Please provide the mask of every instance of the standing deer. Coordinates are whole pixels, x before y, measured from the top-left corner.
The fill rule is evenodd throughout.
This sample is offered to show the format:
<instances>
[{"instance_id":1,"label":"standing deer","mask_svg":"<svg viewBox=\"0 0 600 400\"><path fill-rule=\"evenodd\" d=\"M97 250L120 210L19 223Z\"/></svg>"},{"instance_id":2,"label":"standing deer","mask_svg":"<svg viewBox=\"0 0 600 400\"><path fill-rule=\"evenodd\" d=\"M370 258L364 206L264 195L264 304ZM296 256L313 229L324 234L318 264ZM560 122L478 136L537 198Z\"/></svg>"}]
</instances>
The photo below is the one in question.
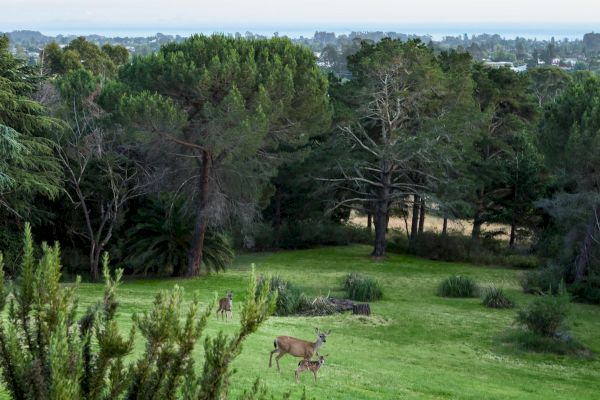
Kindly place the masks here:
<instances>
[{"instance_id":1,"label":"standing deer","mask_svg":"<svg viewBox=\"0 0 600 400\"><path fill-rule=\"evenodd\" d=\"M272 365L272 357L274 353L278 353L276 361L278 371L280 371L279 359L286 354L289 354L296 357L302 357L306 360L310 360L315 353L317 353L322 344L326 342L326 336L330 335L331 330L326 333L321 332L319 328L315 328L315 332L318 338L315 343L286 336L280 336L275 339L274 343L275 349L270 353L269 366L270 368Z\"/></svg>"},{"instance_id":2,"label":"standing deer","mask_svg":"<svg viewBox=\"0 0 600 400\"><path fill-rule=\"evenodd\" d=\"M299 375L303 372L309 370L314 374L315 383L317 380L317 373L320 368L325 362L325 357L330 356L328 354L324 356L319 356L319 359L316 361L307 360L305 359L299 362L298 367L295 373L295 379L297 384L299 381Z\"/></svg>"},{"instance_id":3,"label":"standing deer","mask_svg":"<svg viewBox=\"0 0 600 400\"><path fill-rule=\"evenodd\" d=\"M218 319L219 312L221 312L222 320L224 319L223 315L225 312L225 319L227 319L227 312L229 312L232 319L233 317L233 311L232 313L233 305L233 294L232 292L228 292L226 297L220 299L219 302L219 307L216 314Z\"/></svg>"}]
</instances>

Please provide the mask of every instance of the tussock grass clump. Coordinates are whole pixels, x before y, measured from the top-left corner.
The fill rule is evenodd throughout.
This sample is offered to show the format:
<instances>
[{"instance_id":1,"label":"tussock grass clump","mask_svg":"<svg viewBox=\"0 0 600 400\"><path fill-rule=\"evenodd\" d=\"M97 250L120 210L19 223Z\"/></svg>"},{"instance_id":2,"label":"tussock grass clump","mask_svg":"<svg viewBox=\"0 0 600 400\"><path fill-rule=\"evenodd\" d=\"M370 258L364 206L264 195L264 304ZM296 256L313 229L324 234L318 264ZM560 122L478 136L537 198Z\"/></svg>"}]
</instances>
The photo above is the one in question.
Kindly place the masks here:
<instances>
[{"instance_id":1,"label":"tussock grass clump","mask_svg":"<svg viewBox=\"0 0 600 400\"><path fill-rule=\"evenodd\" d=\"M278 292L276 304L275 315L282 316L292 315L297 313L299 309L301 300L303 293L297 288L289 282L281 277L277 276L272 276L270 279L270 289L269 298L271 298L275 292ZM256 297L260 294L263 286L269 278L262 276L258 279L256 291Z\"/></svg>"},{"instance_id":2,"label":"tussock grass clump","mask_svg":"<svg viewBox=\"0 0 600 400\"><path fill-rule=\"evenodd\" d=\"M485 289L482 300L482 304L490 308L514 308L514 303L505 293L502 288L499 288L495 286L492 286L486 289Z\"/></svg>"},{"instance_id":3,"label":"tussock grass clump","mask_svg":"<svg viewBox=\"0 0 600 400\"><path fill-rule=\"evenodd\" d=\"M364 275L355 272L347 275L345 278L343 287L346 292L349 299L360 301L373 301L381 299L383 296L383 292L379 282L374 279Z\"/></svg>"},{"instance_id":4,"label":"tussock grass clump","mask_svg":"<svg viewBox=\"0 0 600 400\"><path fill-rule=\"evenodd\" d=\"M515 322L523 326L529 331L540 336L548 337L552 337L556 335L560 329L566 329L565 323L570 311L570 299L568 294L563 289L560 294L556 296L548 295L538 297L526 307L518 312L516 318Z\"/></svg>"},{"instance_id":5,"label":"tussock grass clump","mask_svg":"<svg viewBox=\"0 0 600 400\"><path fill-rule=\"evenodd\" d=\"M441 282L438 287L437 292L438 296L445 297L477 297L479 293L479 288L476 282L472 279L468 277L459 275L455 275L449 277Z\"/></svg>"},{"instance_id":6,"label":"tussock grass clump","mask_svg":"<svg viewBox=\"0 0 600 400\"><path fill-rule=\"evenodd\" d=\"M280 316L300 315L309 316L320 316L331 315L337 312L337 308L331 301L330 296L324 296L310 297L288 281L279 276L273 276L269 279L261 275L257 284L256 296L258 296L265 282L270 282L270 297L272 297L277 290L278 295L274 314Z\"/></svg>"}]
</instances>

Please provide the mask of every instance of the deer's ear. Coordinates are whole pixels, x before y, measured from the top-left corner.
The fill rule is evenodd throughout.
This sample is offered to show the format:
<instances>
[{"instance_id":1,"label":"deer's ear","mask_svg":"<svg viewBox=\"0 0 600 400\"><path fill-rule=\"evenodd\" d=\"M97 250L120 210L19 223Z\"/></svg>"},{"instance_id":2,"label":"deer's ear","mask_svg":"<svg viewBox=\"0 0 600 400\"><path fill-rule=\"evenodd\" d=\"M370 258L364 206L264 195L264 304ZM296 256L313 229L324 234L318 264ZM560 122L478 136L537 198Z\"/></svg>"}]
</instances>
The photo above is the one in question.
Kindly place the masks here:
<instances>
[{"instance_id":1,"label":"deer's ear","mask_svg":"<svg viewBox=\"0 0 600 400\"><path fill-rule=\"evenodd\" d=\"M329 330L326 334L326 335L330 335L331 334L331 330Z\"/></svg>"},{"instance_id":2,"label":"deer's ear","mask_svg":"<svg viewBox=\"0 0 600 400\"><path fill-rule=\"evenodd\" d=\"M316 326L315 331L318 335L319 333L319 328L317 327Z\"/></svg>"}]
</instances>

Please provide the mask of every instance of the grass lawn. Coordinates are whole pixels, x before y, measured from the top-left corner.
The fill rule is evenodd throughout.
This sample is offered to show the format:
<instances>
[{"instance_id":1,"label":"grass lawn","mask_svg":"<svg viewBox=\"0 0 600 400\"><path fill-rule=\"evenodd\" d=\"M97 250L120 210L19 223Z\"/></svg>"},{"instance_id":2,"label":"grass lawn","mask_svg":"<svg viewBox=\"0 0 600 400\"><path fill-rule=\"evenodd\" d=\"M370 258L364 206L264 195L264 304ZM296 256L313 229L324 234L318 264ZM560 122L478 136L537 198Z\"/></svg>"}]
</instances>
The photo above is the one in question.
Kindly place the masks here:
<instances>
[{"instance_id":1,"label":"grass lawn","mask_svg":"<svg viewBox=\"0 0 600 400\"><path fill-rule=\"evenodd\" d=\"M189 298L196 289L207 302L217 291L221 297L228 290L234 290L234 322L238 316L251 263L256 263L257 273L273 273L288 279L309 293L341 296L341 279L349 271L360 271L378 279L383 285L385 299L371 304L373 317L358 317L347 314L325 317L273 317L245 342L242 354L234 363L237 372L232 379L232 399L260 376L276 399L288 391L297 399L305 386L309 398L328 399L600 399L600 360L524 353L499 345L497 337L510 328L516 311L488 309L482 306L479 299L451 299L436 297L435 290L438 282L452 273L471 276L483 285L492 283L504 288L520 307L533 298L520 292L517 278L518 270L429 261L402 255L390 255L384 263L369 260L369 246L351 246L265 254L249 254L238 257L234 266L226 272L192 280L140 280L124 282L118 293L120 299L119 320L124 332L128 331L132 313L150 308L155 292L177 284L184 287ZM298 360L288 355L281 359L282 373L267 367L275 336L286 335L313 340L316 326L333 331L320 352L329 356L316 384L310 373L303 374L300 385L294 383L294 373ZM572 329L574 336L595 353L600 354L600 307L576 304L573 308ZM102 294L102 284L82 284L79 303L84 307L97 301ZM208 335L221 331L234 332L237 323L216 321L213 317L207 330ZM141 351L143 344L138 333L136 351ZM199 363L202 359L202 340L197 349Z\"/></svg>"}]
</instances>

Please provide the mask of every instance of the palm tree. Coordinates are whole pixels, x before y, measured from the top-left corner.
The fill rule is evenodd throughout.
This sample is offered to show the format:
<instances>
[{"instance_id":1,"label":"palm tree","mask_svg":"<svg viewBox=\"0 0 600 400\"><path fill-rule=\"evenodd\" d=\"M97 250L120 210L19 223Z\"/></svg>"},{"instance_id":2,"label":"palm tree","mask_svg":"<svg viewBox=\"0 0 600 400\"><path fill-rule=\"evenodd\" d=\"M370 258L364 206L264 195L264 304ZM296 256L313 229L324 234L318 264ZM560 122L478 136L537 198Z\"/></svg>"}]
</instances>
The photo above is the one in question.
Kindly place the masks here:
<instances>
[{"instance_id":1,"label":"palm tree","mask_svg":"<svg viewBox=\"0 0 600 400\"><path fill-rule=\"evenodd\" d=\"M135 271L145 274L149 272L169 272L173 276L179 276L184 275L191 238L194 228L194 218L188 211L185 200L182 196L173 196L166 194L162 194L149 200L145 206L139 209L133 218L135 225L127 231L125 245L126 261L132 265ZM206 233L205 244L205 251L202 260L207 270L221 271L232 262L234 255L230 240L223 234L210 230Z\"/></svg>"}]
</instances>

